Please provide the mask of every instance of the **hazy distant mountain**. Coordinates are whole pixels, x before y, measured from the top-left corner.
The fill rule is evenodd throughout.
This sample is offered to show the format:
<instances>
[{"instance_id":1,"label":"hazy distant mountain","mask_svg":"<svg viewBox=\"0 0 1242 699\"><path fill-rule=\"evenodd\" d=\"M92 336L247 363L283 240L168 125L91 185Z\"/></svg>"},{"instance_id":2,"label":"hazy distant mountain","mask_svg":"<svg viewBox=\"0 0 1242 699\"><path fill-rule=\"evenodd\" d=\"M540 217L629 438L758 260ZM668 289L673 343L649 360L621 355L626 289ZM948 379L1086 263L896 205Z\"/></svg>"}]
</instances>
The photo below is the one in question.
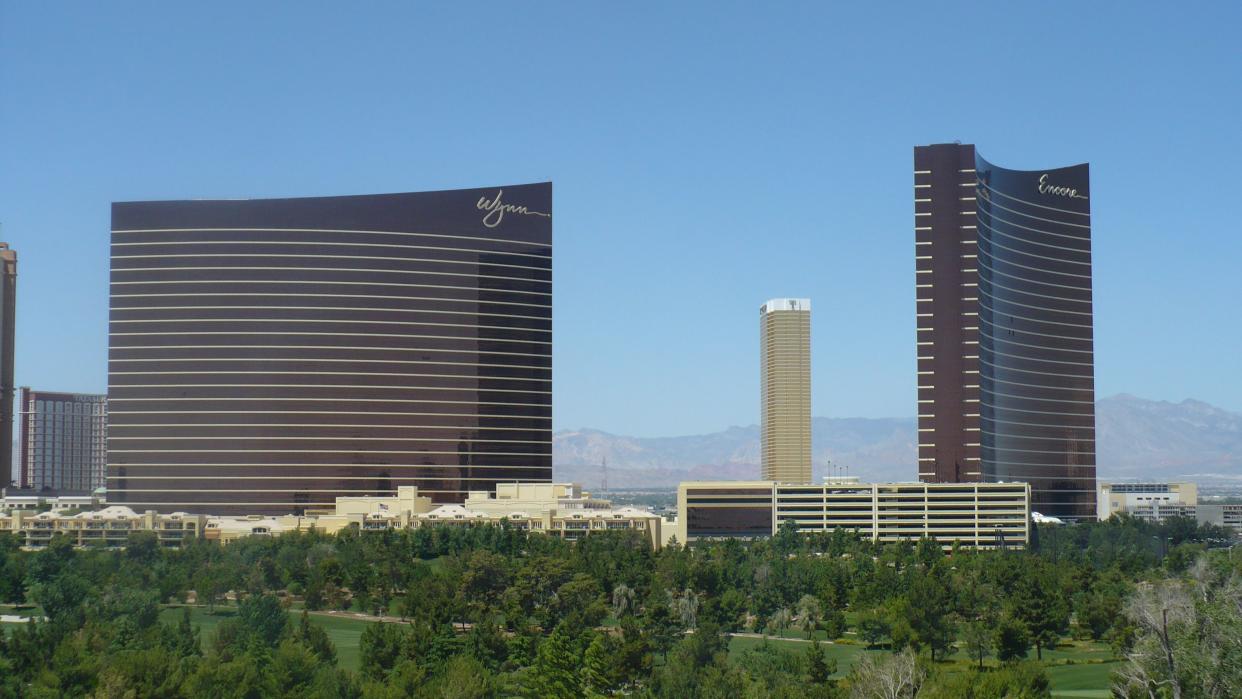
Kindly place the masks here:
<instances>
[{"instance_id":1,"label":"hazy distant mountain","mask_svg":"<svg viewBox=\"0 0 1242 699\"><path fill-rule=\"evenodd\" d=\"M731 427L719 433L681 437L641 438L617 435L591 429L558 432L554 437L554 461L557 479L577 480L597 488L601 477L600 463L607 457L610 487L672 487L682 480L724 478L757 478L760 460L760 433L757 425L743 427ZM848 467L850 474L878 480L911 479L916 450L915 421L911 418L872 419L856 418L814 418L812 426L813 460L816 478L828 472L830 463Z\"/></svg>"},{"instance_id":2,"label":"hazy distant mountain","mask_svg":"<svg viewBox=\"0 0 1242 699\"><path fill-rule=\"evenodd\" d=\"M1187 399L1179 403L1152 401L1124 394L1097 401L1097 430L1100 473L1104 478L1165 478L1190 477L1199 481L1226 480L1242 482L1242 416L1199 401Z\"/></svg>"},{"instance_id":3,"label":"hazy distant mountain","mask_svg":"<svg viewBox=\"0 0 1242 699\"><path fill-rule=\"evenodd\" d=\"M1120 395L1097 402L1098 461L1101 478L1162 478L1193 477L1197 480L1227 479L1242 482L1242 416L1192 399L1177 404ZM710 434L661 438L636 438L590 429L558 432L554 437L555 477L598 487L602 476L600 464L607 457L610 487L672 487L682 480L758 478L759 466L759 427L751 425ZM814 471L817 479L828 472L830 462L868 480L915 480L916 430L913 418L813 418Z\"/></svg>"}]
</instances>

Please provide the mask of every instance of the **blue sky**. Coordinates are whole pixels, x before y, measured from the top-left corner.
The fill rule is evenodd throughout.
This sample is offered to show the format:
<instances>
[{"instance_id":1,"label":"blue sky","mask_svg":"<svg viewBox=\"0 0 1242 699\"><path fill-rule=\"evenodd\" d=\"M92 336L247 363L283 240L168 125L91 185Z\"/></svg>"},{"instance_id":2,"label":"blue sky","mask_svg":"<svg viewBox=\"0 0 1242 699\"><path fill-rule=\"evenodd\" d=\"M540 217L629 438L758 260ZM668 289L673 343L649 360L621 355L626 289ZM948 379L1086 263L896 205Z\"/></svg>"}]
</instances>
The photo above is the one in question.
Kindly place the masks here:
<instances>
[{"instance_id":1,"label":"blue sky","mask_svg":"<svg viewBox=\"0 0 1242 699\"><path fill-rule=\"evenodd\" d=\"M113 200L331 195L484 186L551 179L555 185L555 421L558 429L586 426L646 436L699 433L758 420L758 306L772 296L813 298L814 411L825 416L912 416L915 378L911 147L932 142L973 142L992 163L1024 170L1091 162L1095 266L1097 391L1177 401L1189 396L1242 412L1238 163L1242 158L1242 6L1237 3L734 3L28 3L0 0L0 236L19 251L17 382L51 390L105 391L109 204Z\"/></svg>"}]
</instances>

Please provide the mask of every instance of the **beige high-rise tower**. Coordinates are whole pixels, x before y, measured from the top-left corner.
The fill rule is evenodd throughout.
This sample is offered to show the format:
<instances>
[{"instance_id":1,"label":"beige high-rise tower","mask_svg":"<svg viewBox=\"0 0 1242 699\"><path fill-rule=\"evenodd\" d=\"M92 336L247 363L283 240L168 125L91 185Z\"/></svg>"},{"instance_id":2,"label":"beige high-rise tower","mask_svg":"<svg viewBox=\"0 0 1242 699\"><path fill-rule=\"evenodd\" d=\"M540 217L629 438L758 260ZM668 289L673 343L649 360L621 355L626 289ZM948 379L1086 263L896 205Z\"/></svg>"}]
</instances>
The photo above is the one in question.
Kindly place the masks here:
<instances>
[{"instance_id":1,"label":"beige high-rise tower","mask_svg":"<svg viewBox=\"0 0 1242 699\"><path fill-rule=\"evenodd\" d=\"M760 308L761 364L762 479L786 482L811 483L811 384L810 361L810 299L781 298L768 301Z\"/></svg>"}]
</instances>

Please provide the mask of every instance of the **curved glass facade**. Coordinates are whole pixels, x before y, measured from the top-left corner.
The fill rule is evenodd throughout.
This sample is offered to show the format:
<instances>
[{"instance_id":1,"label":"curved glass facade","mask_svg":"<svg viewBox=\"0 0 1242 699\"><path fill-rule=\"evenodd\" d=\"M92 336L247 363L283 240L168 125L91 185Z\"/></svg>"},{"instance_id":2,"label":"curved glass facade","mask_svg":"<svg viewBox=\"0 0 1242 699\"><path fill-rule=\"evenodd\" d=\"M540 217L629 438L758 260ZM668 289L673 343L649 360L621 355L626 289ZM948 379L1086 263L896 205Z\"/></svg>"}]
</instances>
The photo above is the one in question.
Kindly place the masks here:
<instances>
[{"instance_id":1,"label":"curved glass facade","mask_svg":"<svg viewBox=\"0 0 1242 699\"><path fill-rule=\"evenodd\" d=\"M940 144L915 148L915 230L918 372L919 476L924 481L1024 481L1032 484L1032 508L1044 514L1075 520L1095 517L1095 446L1089 172L1087 164L1053 170L1019 171L996 167L978 155L972 145Z\"/></svg>"},{"instance_id":2,"label":"curved glass facade","mask_svg":"<svg viewBox=\"0 0 1242 699\"><path fill-rule=\"evenodd\" d=\"M392 494L400 485L414 485L438 502L461 502L471 490L493 490L497 482L551 480L551 184L404 194L271 200L142 202L113 204L109 378L108 499L131 507L221 513L284 513L331 506L338 495Z\"/></svg>"},{"instance_id":3,"label":"curved glass facade","mask_svg":"<svg viewBox=\"0 0 1242 699\"><path fill-rule=\"evenodd\" d=\"M1034 485L1032 508L1045 514L1073 519L1091 518L1095 513L1094 375L1089 170L1086 164L1046 171L1017 171L997 167L976 156L981 457L986 480L1024 480Z\"/></svg>"}]
</instances>

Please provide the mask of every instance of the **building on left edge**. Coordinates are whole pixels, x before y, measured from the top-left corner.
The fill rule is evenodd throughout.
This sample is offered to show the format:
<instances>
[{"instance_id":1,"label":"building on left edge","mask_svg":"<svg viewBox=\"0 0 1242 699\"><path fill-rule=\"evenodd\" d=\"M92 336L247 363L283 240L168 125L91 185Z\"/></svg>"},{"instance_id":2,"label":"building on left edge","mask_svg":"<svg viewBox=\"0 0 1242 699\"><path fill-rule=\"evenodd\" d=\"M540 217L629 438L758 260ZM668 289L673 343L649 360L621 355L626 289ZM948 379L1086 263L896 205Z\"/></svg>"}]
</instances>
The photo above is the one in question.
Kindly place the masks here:
<instances>
[{"instance_id":1,"label":"building on left edge","mask_svg":"<svg viewBox=\"0 0 1242 699\"><path fill-rule=\"evenodd\" d=\"M14 356L15 352L15 303L17 268L17 256L7 243L0 242L0 475L0 482L7 483L14 478L12 458L13 454L12 436L13 432L13 406L15 394Z\"/></svg>"},{"instance_id":2,"label":"building on left edge","mask_svg":"<svg viewBox=\"0 0 1242 699\"><path fill-rule=\"evenodd\" d=\"M19 487L41 492L50 490L89 493L105 485L106 467L107 403L105 395L52 392L22 387L20 405L21 446Z\"/></svg>"}]
</instances>

